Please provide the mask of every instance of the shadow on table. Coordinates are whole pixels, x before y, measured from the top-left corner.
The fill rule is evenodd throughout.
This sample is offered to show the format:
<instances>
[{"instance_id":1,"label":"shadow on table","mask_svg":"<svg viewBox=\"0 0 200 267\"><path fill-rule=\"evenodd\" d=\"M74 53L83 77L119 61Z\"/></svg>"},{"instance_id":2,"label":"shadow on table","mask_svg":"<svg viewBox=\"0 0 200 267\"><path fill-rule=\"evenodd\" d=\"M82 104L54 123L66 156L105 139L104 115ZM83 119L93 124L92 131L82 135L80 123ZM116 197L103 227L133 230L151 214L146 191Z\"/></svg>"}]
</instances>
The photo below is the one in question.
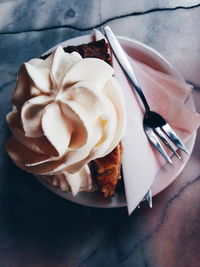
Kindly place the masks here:
<instances>
[{"instance_id":1,"label":"shadow on table","mask_svg":"<svg viewBox=\"0 0 200 267\"><path fill-rule=\"evenodd\" d=\"M100 266L101 261L104 260L104 266L112 266L115 262L115 266L127 266L134 261L140 263L140 266L146 266L146 262L152 261L152 257L149 253L148 246L148 241L152 241L151 236L155 237L155 233L159 231L167 215L169 206L186 187L185 184L192 185L191 181L186 179L190 179L189 175L176 180L172 185L152 200L155 208L149 209L147 204L143 203L141 209L136 209L129 218L126 208L112 209L102 209L85 207L70 202L58 196L51 192L43 186L31 175L21 170L15 166L4 151L1 156L0 189L0 235L1 239L0 250L0 263L8 262L8 266L57 266L55 267L64 266ZM193 161L199 161L199 147L195 145L193 153ZM185 173L189 172L193 164L188 164ZM199 133L195 144L199 144ZM176 216L177 209L172 213ZM151 242L151 250L154 248ZM164 233L168 235L168 230ZM155 247L155 252L159 248ZM185 202L188 203L187 197ZM177 208L181 208L178 204Z\"/></svg>"},{"instance_id":2,"label":"shadow on table","mask_svg":"<svg viewBox=\"0 0 200 267\"><path fill-rule=\"evenodd\" d=\"M191 160L184 172L188 174L177 179L173 184L153 199L153 209L149 209L147 204L143 203L140 209L136 209L129 218L126 208L112 209L105 209L91 208L78 205L61 198L48 190L43 186L31 175L21 170L14 165L4 152L1 161L4 167L0 174L0 232L1 242L6 250L0 244L0 262L8 262L8 266L47 266L58 267L63 266L67 267L88 266L86 267L101 266L102 261L104 262L103 266L130 266L133 262L138 263L142 266L156 266L151 251L165 252L166 246L161 246L155 241L160 240L159 236L167 238L169 234L169 228L163 228L168 218L168 211L173 219L170 223L175 236L183 237L185 223L181 223L182 216L188 216L188 212L185 207L188 205L188 195L186 189L188 184L189 190L194 190L197 186L198 176L194 181L194 188L192 185L191 178L189 174L193 166L191 162L199 160L199 147L195 145L193 153L193 161ZM196 211L198 207L194 193L192 193L194 200L188 209ZM174 227L174 222L178 221L177 216L180 212L179 228ZM196 212L188 221L193 225L192 218L196 216ZM195 143L198 144L200 136L199 134ZM179 205L172 205L176 200ZM178 250L179 243L174 247ZM180 198L180 194L183 194L184 198ZM173 209L169 208L171 204Z\"/></svg>"},{"instance_id":3,"label":"shadow on table","mask_svg":"<svg viewBox=\"0 0 200 267\"><path fill-rule=\"evenodd\" d=\"M1 218L0 227L6 234L13 246L13 252L21 257L38 258L42 260L43 264L47 264L49 260L54 263L62 258L64 262L68 258L76 257L77 264L91 256L95 249L99 248L104 250L106 246L111 249L114 243L118 243L119 249L122 254L126 247L127 242L135 243L140 236L138 225L142 224L144 214L139 209L135 211L133 216L129 217L126 208L114 209L107 209L91 208L78 205L61 198L48 190L43 186L31 175L17 168L5 154L4 156L4 169L2 173L0 192L1 199L0 208L0 216ZM144 204L143 212L146 208Z\"/></svg>"},{"instance_id":4,"label":"shadow on table","mask_svg":"<svg viewBox=\"0 0 200 267\"><path fill-rule=\"evenodd\" d=\"M0 241L0 265L5 262L10 266L51 266L56 267L63 266L78 266L83 263L88 262L89 266L96 266L94 261L105 258L105 254L109 253L111 257L106 259L108 266L111 266L113 258L123 261L129 253L129 247L137 246L138 242L143 239L144 232L140 226L147 222L145 218L145 210L148 214L150 211L144 203L142 209L135 211L133 215L129 216L126 208L112 209L107 209L91 208L72 203L58 196L51 192L43 186L31 175L15 166L4 150L4 145L10 134L6 126L5 119L1 124L3 131L0 142L2 149L0 164Z\"/></svg>"}]
</instances>

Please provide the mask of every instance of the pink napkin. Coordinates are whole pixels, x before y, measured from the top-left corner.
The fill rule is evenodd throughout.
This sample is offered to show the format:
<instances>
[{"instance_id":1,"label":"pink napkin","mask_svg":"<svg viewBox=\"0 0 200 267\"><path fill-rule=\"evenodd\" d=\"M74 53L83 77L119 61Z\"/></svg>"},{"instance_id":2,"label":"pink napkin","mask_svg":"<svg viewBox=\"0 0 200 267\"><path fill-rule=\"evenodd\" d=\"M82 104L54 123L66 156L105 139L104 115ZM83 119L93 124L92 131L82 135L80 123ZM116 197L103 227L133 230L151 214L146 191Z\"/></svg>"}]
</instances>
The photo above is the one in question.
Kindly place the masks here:
<instances>
[{"instance_id":1,"label":"pink napkin","mask_svg":"<svg viewBox=\"0 0 200 267\"><path fill-rule=\"evenodd\" d=\"M115 76L121 85L124 93L127 112L127 124L125 136L122 141L123 147L123 157L122 162L125 187L125 191L129 215L134 210L143 199L149 188L153 185L153 191L156 191L160 184L164 184L162 179L171 174L166 171L165 175L159 175L160 171L163 166L168 164L164 158L159 154L149 142L143 130L143 124L144 108L137 94L127 80L125 75L114 56L113 59L113 67L115 72ZM152 110L157 112L162 115L179 136L181 140L185 143L189 138L197 129L200 125L200 115L189 109L185 102L191 93L192 87L182 80L155 70L148 66L129 57L129 60L150 106ZM177 163L169 167L171 171L182 162L173 155L173 162ZM105 37L98 30L94 30L94 34L96 41ZM189 156L178 151L184 161ZM166 149L171 157L172 153ZM156 178L156 185L153 183Z\"/></svg>"},{"instance_id":2,"label":"pink napkin","mask_svg":"<svg viewBox=\"0 0 200 267\"><path fill-rule=\"evenodd\" d=\"M151 186L155 178L159 172L162 166L166 164L166 160L155 150L149 142L144 132L142 123L144 114L143 106L138 97L136 92L131 87L115 58L113 56L113 66L116 78L122 86L125 98L127 111L127 125L125 137L123 138L122 143L124 148L123 161L123 170L125 186L125 191L129 215L135 209ZM157 112L162 115L179 136L184 143L200 125L200 115L197 113L189 109L184 103L190 94L191 92L191 86L183 81L177 79L169 75L157 71L142 63L129 58L134 71L152 110Z\"/></svg>"}]
</instances>

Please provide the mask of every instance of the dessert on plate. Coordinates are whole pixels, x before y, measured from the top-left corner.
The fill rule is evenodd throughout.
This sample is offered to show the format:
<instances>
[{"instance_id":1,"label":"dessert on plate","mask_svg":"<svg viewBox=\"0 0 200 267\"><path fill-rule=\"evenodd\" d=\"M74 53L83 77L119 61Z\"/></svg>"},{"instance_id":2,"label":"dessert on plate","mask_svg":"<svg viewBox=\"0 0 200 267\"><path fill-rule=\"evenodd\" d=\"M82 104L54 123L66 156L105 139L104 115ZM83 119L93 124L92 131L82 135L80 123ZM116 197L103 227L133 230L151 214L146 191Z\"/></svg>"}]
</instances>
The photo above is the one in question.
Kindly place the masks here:
<instances>
[{"instance_id":1,"label":"dessert on plate","mask_svg":"<svg viewBox=\"0 0 200 267\"><path fill-rule=\"evenodd\" d=\"M17 166L33 174L50 189L59 195L74 202L91 206L106 207L117 207L127 205L129 214L134 210L143 199L150 187L154 196L169 185L178 175L189 159L188 155L183 155L178 151L183 159L177 160L173 154L169 154L174 163L173 169L149 143L144 132L142 123L144 115L143 108L115 58L111 58L108 48L101 33L96 31L95 38L103 40L91 42L91 35L64 42L64 49L60 46L53 48L42 57L33 59L23 64L20 69L16 86L13 96L13 109L7 116L7 121L13 135L6 145L8 153ZM146 97L151 109L162 115L175 130L191 152L195 141L196 131L200 124L200 116L195 110L191 94L191 88L162 56L152 49L143 44L136 41L120 37L124 49L129 55L129 59ZM119 190L121 161L123 165L123 172L124 190ZM76 198L72 197L81 191L95 191L102 191L103 198L97 193L79 194ZM69 44L80 44L80 40L84 40L82 45L73 46ZM60 191L71 191L73 195L64 193ZM110 202L110 197L115 193L115 197Z\"/></svg>"},{"instance_id":2,"label":"dessert on plate","mask_svg":"<svg viewBox=\"0 0 200 267\"><path fill-rule=\"evenodd\" d=\"M64 47L58 46L54 52L39 58L32 59L21 66L13 96L13 109L7 116L7 121L10 129L13 134L7 143L6 148L8 153L17 166L33 174L41 177L61 190L70 191L75 195L80 191L89 191L100 190L106 198L114 195L120 176L122 152L122 146L120 141L123 135L125 127L125 112L123 94L120 85L113 76L114 72L111 66L111 59L107 44L104 39L80 45Z\"/></svg>"}]
</instances>

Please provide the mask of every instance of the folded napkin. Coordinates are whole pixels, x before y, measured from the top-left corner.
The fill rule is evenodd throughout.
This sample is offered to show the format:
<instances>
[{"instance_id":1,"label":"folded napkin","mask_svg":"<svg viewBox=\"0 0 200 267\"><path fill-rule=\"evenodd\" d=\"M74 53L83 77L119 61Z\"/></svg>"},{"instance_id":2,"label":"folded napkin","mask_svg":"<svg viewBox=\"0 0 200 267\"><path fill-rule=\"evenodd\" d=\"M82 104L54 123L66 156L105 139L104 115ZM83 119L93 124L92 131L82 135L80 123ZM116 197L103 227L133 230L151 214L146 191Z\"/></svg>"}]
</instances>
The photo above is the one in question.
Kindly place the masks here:
<instances>
[{"instance_id":1,"label":"folded napkin","mask_svg":"<svg viewBox=\"0 0 200 267\"><path fill-rule=\"evenodd\" d=\"M113 66L116 78L122 86L125 98L127 111L127 125L125 137L123 138L122 143L124 147L123 162L122 161L126 197L129 215L136 208L153 183L160 170L166 164L166 161L155 148L151 145L146 136L143 129L143 124L144 110L143 105L133 88L127 80L121 68L115 58L113 56ZM167 74L155 70L148 66L129 57L129 60L133 68L135 74L142 88L151 109L163 116L170 125L175 131L184 143L199 126L200 124L200 115L187 107L185 103L191 92L191 86L185 82Z\"/></svg>"},{"instance_id":2,"label":"folded napkin","mask_svg":"<svg viewBox=\"0 0 200 267\"><path fill-rule=\"evenodd\" d=\"M122 87L125 98L127 113L127 123L126 132L122 142L124 149L122 163L127 205L129 214L134 210L143 199L151 186L153 193L157 193L160 187L166 184L166 177L171 182L173 178L167 177L172 174L166 168L168 163L150 143L147 138L144 132L143 127L144 108L134 88L130 84L114 56L112 56L112 61L116 79L118 80ZM154 69L144 64L129 57L129 60L136 76L142 88L151 109L163 116L184 143L187 141L200 125L200 115L189 108L185 103L191 94L192 86L186 83L183 79L169 75ZM169 155L171 155L172 159L175 164L170 166L172 173L176 167L181 168L182 161L178 159L165 147ZM94 36L96 40L105 38L103 34L97 30L94 30ZM184 160L190 156L179 150L178 152ZM160 174L161 169L165 170Z\"/></svg>"}]
</instances>

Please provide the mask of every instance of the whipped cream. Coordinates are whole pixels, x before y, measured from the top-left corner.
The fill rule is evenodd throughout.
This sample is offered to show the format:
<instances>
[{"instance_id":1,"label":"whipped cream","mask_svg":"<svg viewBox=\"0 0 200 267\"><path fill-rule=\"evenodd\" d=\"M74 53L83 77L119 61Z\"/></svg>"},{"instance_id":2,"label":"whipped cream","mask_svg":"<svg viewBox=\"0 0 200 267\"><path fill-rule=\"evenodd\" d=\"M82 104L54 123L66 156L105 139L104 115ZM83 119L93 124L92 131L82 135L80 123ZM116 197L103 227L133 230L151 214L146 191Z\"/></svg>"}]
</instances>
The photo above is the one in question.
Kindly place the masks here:
<instances>
[{"instance_id":1,"label":"whipped cream","mask_svg":"<svg viewBox=\"0 0 200 267\"><path fill-rule=\"evenodd\" d=\"M7 151L15 163L23 169L37 175L50 176L54 177L54 181L60 177L60 182L64 176L67 182L65 190L69 189L75 194L81 190L90 190L92 186L90 174L87 164L92 160L98 158L103 157L112 151L123 136L125 125L125 111L122 90L118 83L113 76L114 72L112 67L100 59L90 58L83 59L77 52L70 53L65 53L62 47L59 46L47 59L33 59L23 64L19 72L18 79L13 98L13 103L16 108L7 115L8 124L13 134L7 144Z\"/></svg>"}]
</instances>

